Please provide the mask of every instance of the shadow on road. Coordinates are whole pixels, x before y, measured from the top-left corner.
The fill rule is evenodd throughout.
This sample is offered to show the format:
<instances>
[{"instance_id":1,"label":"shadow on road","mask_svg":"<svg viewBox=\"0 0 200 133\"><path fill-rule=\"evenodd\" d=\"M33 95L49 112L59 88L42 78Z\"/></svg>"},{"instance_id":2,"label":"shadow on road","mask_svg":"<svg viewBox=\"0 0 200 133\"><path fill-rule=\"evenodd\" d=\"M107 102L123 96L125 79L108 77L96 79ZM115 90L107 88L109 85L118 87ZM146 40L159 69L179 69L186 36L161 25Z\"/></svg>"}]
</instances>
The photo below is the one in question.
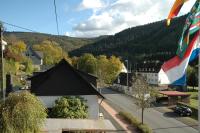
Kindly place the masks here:
<instances>
[{"instance_id":1,"label":"shadow on road","mask_svg":"<svg viewBox=\"0 0 200 133\"><path fill-rule=\"evenodd\" d=\"M163 116L172 118L181 117L179 115L173 112L166 112L162 114L164 115Z\"/></svg>"}]
</instances>

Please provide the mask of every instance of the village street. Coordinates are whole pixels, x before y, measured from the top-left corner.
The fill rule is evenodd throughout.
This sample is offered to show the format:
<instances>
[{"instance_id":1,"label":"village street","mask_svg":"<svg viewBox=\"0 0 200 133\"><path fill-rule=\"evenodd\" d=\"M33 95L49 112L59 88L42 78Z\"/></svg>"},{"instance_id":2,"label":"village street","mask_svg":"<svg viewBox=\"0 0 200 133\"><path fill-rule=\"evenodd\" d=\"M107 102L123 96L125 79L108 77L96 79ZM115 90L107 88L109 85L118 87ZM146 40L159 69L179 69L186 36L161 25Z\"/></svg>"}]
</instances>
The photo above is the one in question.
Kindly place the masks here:
<instances>
[{"instance_id":1,"label":"village street","mask_svg":"<svg viewBox=\"0 0 200 133\"><path fill-rule=\"evenodd\" d=\"M145 110L144 117L144 123L148 124L153 130L156 133L197 133L198 131L192 127L189 126L179 121L172 117L167 116L164 114L155 110L156 109L151 108L147 110ZM108 89L102 89L102 93L106 98L106 100L105 101L111 105L115 110L120 111L122 110L128 112L132 114L139 119L141 119L141 112L134 103L134 100L131 98L122 94L120 94L112 90Z\"/></svg>"}]
</instances>

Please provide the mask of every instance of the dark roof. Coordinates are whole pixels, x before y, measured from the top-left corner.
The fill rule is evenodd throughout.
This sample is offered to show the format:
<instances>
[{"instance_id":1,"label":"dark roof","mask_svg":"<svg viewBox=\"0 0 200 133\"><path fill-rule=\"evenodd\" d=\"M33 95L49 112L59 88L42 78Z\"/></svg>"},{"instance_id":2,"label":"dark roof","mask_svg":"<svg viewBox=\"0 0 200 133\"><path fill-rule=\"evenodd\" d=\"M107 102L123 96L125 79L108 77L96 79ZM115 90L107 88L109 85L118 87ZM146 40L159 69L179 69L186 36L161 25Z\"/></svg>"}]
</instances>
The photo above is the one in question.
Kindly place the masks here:
<instances>
[{"instance_id":1,"label":"dark roof","mask_svg":"<svg viewBox=\"0 0 200 133\"><path fill-rule=\"evenodd\" d=\"M92 74L88 73L85 72L77 69L75 69L79 74L84 75L88 77L89 77L93 78L98 79L98 77Z\"/></svg>"},{"instance_id":2,"label":"dark roof","mask_svg":"<svg viewBox=\"0 0 200 133\"><path fill-rule=\"evenodd\" d=\"M62 59L58 64L46 71L45 72L39 73L29 79L31 80L31 92L34 93L39 96L55 96L74 95L96 95L100 96L104 98L96 89L93 85L83 78L66 60Z\"/></svg>"},{"instance_id":3,"label":"dark roof","mask_svg":"<svg viewBox=\"0 0 200 133\"><path fill-rule=\"evenodd\" d=\"M114 81L115 84L119 84L122 85L127 86L127 73L120 73L116 79ZM133 75L135 74L131 73L128 73L129 86L132 86Z\"/></svg>"},{"instance_id":4,"label":"dark roof","mask_svg":"<svg viewBox=\"0 0 200 133\"><path fill-rule=\"evenodd\" d=\"M33 55L39 59L42 59L43 57L43 52L39 51L32 50L34 49L30 46L26 49L29 51L33 54L35 54Z\"/></svg>"},{"instance_id":5,"label":"dark roof","mask_svg":"<svg viewBox=\"0 0 200 133\"><path fill-rule=\"evenodd\" d=\"M97 87L97 79L99 79L95 76L91 74L81 71L76 69L76 70L83 78L96 87Z\"/></svg>"},{"instance_id":6,"label":"dark roof","mask_svg":"<svg viewBox=\"0 0 200 133\"><path fill-rule=\"evenodd\" d=\"M43 58L43 52L39 51L34 51L33 49L33 53L36 54L34 55L41 59Z\"/></svg>"}]
</instances>

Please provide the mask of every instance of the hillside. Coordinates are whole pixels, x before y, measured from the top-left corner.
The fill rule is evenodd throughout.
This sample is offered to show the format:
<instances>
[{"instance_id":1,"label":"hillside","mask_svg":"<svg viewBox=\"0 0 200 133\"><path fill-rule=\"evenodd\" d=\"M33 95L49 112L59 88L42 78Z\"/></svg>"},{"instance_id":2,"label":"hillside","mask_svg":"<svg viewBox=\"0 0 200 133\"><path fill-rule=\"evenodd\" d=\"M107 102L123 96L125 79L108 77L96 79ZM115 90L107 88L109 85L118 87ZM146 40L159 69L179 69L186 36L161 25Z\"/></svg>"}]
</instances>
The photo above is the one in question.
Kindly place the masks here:
<instances>
[{"instance_id":1,"label":"hillside","mask_svg":"<svg viewBox=\"0 0 200 133\"><path fill-rule=\"evenodd\" d=\"M5 40L8 42L9 42L17 40L15 39L24 41L27 45L39 44L43 41L46 40L53 41L59 44L66 52L79 48L88 44L94 43L97 40L101 38L90 38L92 39L86 38L76 38L65 36L61 36L46 34L40 33L22 32L5 32L4 35Z\"/></svg>"},{"instance_id":2,"label":"hillside","mask_svg":"<svg viewBox=\"0 0 200 133\"><path fill-rule=\"evenodd\" d=\"M93 43L74 50L69 53L72 56L79 56L83 54L84 53L91 53L95 55L105 54L108 55L113 55L120 56L123 60L128 59L132 64L132 66L136 66L136 61L138 65L142 65L146 64L151 65L156 63L158 67L159 68L162 63L170 58L175 55L175 54L177 47L177 43L179 39L186 16L183 16L178 18L174 19L169 27L166 26L166 22L165 20L157 22L131 28L127 29L116 34L111 36L108 36L105 38Z\"/></svg>"}]
</instances>

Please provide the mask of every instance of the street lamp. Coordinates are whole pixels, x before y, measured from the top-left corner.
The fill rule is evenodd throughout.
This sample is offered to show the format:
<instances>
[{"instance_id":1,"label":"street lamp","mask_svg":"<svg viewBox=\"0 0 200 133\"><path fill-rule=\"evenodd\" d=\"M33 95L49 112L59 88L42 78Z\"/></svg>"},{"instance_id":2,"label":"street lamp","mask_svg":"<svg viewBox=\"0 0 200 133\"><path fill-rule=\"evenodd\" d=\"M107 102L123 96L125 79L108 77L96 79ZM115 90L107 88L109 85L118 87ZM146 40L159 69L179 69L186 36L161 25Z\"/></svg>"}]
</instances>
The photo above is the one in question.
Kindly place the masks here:
<instances>
[{"instance_id":1,"label":"street lamp","mask_svg":"<svg viewBox=\"0 0 200 133\"><path fill-rule=\"evenodd\" d=\"M8 43L3 40L2 39L3 30L1 26L0 28L0 80L1 84L0 85L2 93L1 95L4 101L5 99L5 93L3 88L4 86L3 80L4 78L3 79L4 75L4 71L3 56L3 50L5 49L5 45L8 45L6 44Z\"/></svg>"},{"instance_id":2,"label":"street lamp","mask_svg":"<svg viewBox=\"0 0 200 133\"><path fill-rule=\"evenodd\" d=\"M129 88L128 81L128 60L125 60L125 61L127 64L127 90Z\"/></svg>"}]
</instances>

